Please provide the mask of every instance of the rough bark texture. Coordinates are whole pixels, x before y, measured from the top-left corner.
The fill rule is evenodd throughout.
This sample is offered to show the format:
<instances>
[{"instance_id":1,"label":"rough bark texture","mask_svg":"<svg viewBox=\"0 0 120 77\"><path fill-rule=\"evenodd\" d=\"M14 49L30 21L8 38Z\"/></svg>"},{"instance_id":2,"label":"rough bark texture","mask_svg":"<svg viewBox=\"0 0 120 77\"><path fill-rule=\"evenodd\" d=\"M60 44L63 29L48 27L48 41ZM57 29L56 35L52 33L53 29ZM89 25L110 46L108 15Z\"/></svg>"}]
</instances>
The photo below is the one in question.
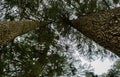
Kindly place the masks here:
<instances>
[{"instance_id":1,"label":"rough bark texture","mask_svg":"<svg viewBox=\"0 0 120 77\"><path fill-rule=\"evenodd\" d=\"M83 16L75 20L72 20L72 26L77 29L85 35L96 42L97 43L104 47L104 48L108 49L120 57L120 8L117 8L112 10L106 11L102 11ZM47 24L42 22L26 21L16 21L18 22L12 21L14 22L0 22L0 46L4 45L5 44L16 37L17 36L21 34L25 33L37 27L42 26Z\"/></svg>"},{"instance_id":2,"label":"rough bark texture","mask_svg":"<svg viewBox=\"0 0 120 77\"><path fill-rule=\"evenodd\" d=\"M13 21L9 22L0 22L0 46L4 45L5 44L15 38L15 37L27 32L36 28L40 26L47 25L45 23L41 22L27 21Z\"/></svg>"},{"instance_id":3,"label":"rough bark texture","mask_svg":"<svg viewBox=\"0 0 120 77\"><path fill-rule=\"evenodd\" d=\"M95 13L83 16L75 20L72 20L73 27L77 29L81 32L86 36L93 40L97 43L104 47L105 48L111 51L120 57L120 8L115 8L115 9L107 11L102 11Z\"/></svg>"}]
</instances>

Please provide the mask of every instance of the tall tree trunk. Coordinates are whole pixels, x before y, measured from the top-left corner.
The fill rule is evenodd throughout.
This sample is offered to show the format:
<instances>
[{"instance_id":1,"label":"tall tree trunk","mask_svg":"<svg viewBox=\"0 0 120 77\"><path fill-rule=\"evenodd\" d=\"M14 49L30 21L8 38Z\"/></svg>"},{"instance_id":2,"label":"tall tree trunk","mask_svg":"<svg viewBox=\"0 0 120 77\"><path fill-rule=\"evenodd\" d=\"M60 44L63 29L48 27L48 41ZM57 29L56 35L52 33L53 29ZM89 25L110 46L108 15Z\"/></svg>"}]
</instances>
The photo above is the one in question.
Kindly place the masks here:
<instances>
[{"instance_id":1,"label":"tall tree trunk","mask_svg":"<svg viewBox=\"0 0 120 77\"><path fill-rule=\"evenodd\" d=\"M120 57L120 8L117 8L112 10L106 11L102 11L95 13L90 14L88 15L82 16L79 18L75 20L72 20L72 26L81 32L86 36L93 40L97 43L104 47L104 48L108 49ZM17 36L24 33L29 31L37 27L42 26L47 24L43 22L26 21L19 21L15 22L15 21L13 22L0 22L0 46L8 42L13 39Z\"/></svg>"},{"instance_id":2,"label":"tall tree trunk","mask_svg":"<svg viewBox=\"0 0 120 77\"><path fill-rule=\"evenodd\" d=\"M93 40L100 45L107 49L111 51L120 57L120 8L115 8L115 9L107 11L102 11L95 13L90 14L88 15L82 16L79 18L75 20L72 20L73 27L80 31L82 33L86 36Z\"/></svg>"},{"instance_id":3,"label":"tall tree trunk","mask_svg":"<svg viewBox=\"0 0 120 77\"><path fill-rule=\"evenodd\" d=\"M4 45L5 44L13 39L18 36L29 31L34 29L40 26L46 25L46 23L42 22L28 21L13 21L9 22L0 22L0 46Z\"/></svg>"}]
</instances>

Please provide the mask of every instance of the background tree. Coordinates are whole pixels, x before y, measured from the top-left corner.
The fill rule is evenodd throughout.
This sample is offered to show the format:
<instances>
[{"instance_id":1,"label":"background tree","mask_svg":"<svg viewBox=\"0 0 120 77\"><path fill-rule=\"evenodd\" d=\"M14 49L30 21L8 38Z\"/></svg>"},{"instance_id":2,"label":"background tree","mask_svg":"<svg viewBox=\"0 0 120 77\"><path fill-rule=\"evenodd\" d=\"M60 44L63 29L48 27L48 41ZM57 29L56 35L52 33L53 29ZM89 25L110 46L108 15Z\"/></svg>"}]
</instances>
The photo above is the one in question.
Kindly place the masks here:
<instances>
[{"instance_id":1,"label":"background tree","mask_svg":"<svg viewBox=\"0 0 120 77\"><path fill-rule=\"evenodd\" d=\"M115 56L111 53L106 50L106 49L102 48L96 44L91 40L76 30L69 26L72 24L67 20L71 20L82 16L88 14L95 12L97 12L100 10L105 10L110 9L114 7L113 5L118 3L117 2L113 3L108 0L96 1L98 0L82 0L84 1L78 0L60 0L62 1L54 0L48 0L50 1L44 0L1 0L1 16L1 21L16 21L29 19L32 20L42 21L50 23L49 25L38 28L24 35L20 36L14 40L13 40L5 46L2 46L0 50L1 51L0 56L1 77L3 76L8 77L12 76L15 77L38 77L49 76L47 77L59 76L61 75L70 77L71 76L78 76L84 74L86 70L91 71L91 67L87 65L82 66L82 64L80 64L80 60L73 60L75 59L74 54L76 50L79 51L80 56L84 56L90 60L93 60L97 58L103 58L107 56L114 58ZM79 66L79 68L78 68L72 63L77 62L78 62Z\"/></svg>"}]
</instances>

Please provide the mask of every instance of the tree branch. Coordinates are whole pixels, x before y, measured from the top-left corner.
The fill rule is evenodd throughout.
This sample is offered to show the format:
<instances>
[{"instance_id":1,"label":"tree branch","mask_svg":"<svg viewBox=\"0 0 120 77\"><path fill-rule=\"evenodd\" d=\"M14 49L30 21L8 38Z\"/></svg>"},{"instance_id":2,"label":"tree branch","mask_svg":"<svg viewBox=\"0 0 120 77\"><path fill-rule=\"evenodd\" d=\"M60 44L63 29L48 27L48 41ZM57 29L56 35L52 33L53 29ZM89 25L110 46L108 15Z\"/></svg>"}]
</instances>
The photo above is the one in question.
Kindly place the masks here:
<instances>
[{"instance_id":1,"label":"tree branch","mask_svg":"<svg viewBox=\"0 0 120 77\"><path fill-rule=\"evenodd\" d=\"M11 21L7 22L3 21L5 22L0 22L0 46L1 46L5 44L13 39L18 36L25 33L38 27L47 25L47 23L43 22L32 21L26 20L24 21Z\"/></svg>"}]
</instances>

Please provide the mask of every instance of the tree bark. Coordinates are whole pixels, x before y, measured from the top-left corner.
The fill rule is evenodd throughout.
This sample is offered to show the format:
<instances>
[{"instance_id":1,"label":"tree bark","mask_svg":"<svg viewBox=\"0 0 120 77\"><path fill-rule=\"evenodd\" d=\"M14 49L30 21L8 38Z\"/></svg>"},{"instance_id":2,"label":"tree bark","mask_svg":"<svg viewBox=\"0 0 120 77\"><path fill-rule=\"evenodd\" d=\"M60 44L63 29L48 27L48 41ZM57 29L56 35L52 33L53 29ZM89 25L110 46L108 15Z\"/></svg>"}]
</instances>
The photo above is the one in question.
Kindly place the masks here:
<instances>
[{"instance_id":1,"label":"tree bark","mask_svg":"<svg viewBox=\"0 0 120 77\"><path fill-rule=\"evenodd\" d=\"M16 37L27 32L41 26L43 26L47 24L43 22L39 22L35 21L37 22L33 21L29 21L27 20L25 21L16 21L4 22L0 22L0 46L1 46L7 43L8 42L9 42Z\"/></svg>"},{"instance_id":2,"label":"tree bark","mask_svg":"<svg viewBox=\"0 0 120 77\"><path fill-rule=\"evenodd\" d=\"M77 19L70 21L72 22L72 26L78 30L86 36L93 40L97 43L100 44L100 45L114 53L120 57L120 8L115 8L115 9L107 11L102 11L95 13L90 14L88 15L82 16ZM43 22L25 21L16 21L11 22L0 22L0 46L4 45L5 44L21 34L25 33L31 30L32 30L37 27L46 25L47 24Z\"/></svg>"},{"instance_id":3,"label":"tree bark","mask_svg":"<svg viewBox=\"0 0 120 77\"><path fill-rule=\"evenodd\" d=\"M120 8L116 8L108 11L102 11L95 13L90 14L88 15L82 16L75 20L73 20L71 21L73 25L73 27L80 31L82 33L86 36L88 37L100 45L114 53L120 57Z\"/></svg>"}]
</instances>

